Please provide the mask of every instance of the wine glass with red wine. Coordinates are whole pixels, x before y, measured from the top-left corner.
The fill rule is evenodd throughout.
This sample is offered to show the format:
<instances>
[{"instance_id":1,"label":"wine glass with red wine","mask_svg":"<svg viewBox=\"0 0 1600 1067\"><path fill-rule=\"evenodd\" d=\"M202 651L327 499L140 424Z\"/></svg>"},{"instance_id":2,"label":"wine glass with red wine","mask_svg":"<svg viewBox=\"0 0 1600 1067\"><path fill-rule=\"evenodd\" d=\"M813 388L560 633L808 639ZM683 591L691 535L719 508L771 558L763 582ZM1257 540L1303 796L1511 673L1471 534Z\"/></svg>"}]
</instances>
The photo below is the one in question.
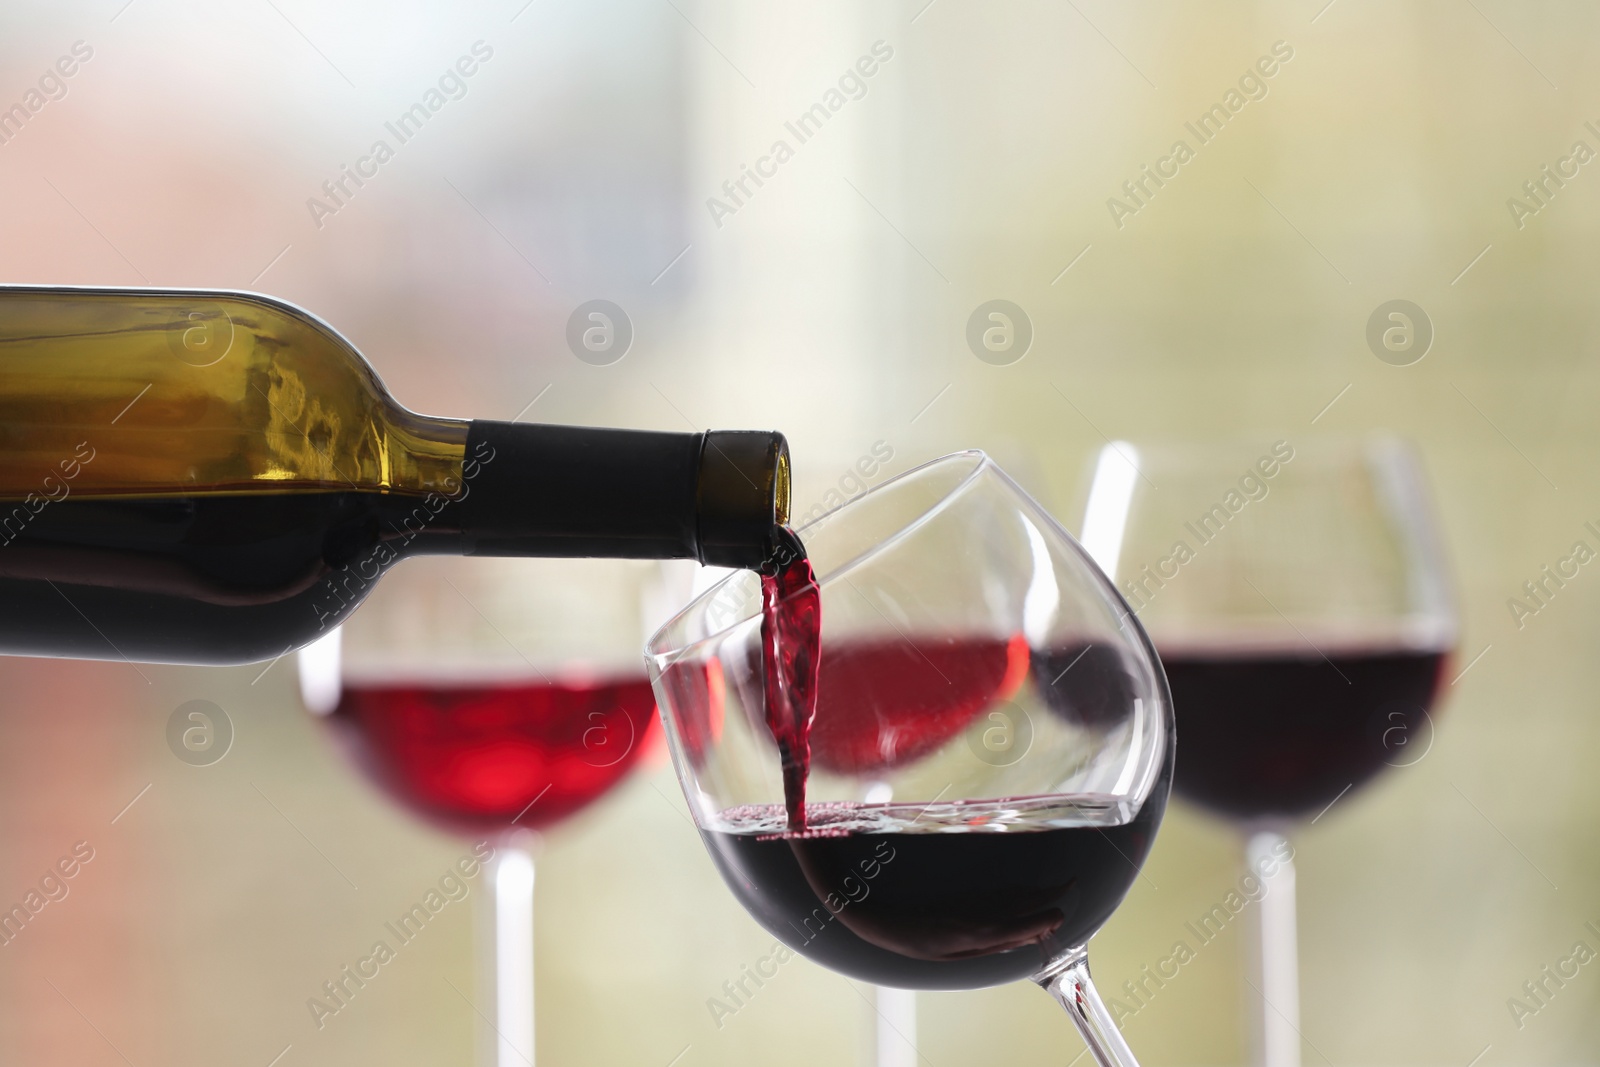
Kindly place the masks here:
<instances>
[{"instance_id":1,"label":"wine glass with red wine","mask_svg":"<svg viewBox=\"0 0 1600 1067\"><path fill-rule=\"evenodd\" d=\"M774 575L735 574L700 597L652 638L646 654L680 780L704 842L729 887L760 925L800 954L853 978L900 989L964 989L1030 978L1058 997L1104 1067L1133 1067L1135 1061L1090 980L1085 948L1131 887L1152 845L1166 803L1174 755L1170 702L1153 647L1113 586L1055 520L981 452L939 459L889 481L798 531L804 554Z\"/></svg>"},{"instance_id":2,"label":"wine glass with red wine","mask_svg":"<svg viewBox=\"0 0 1600 1067\"><path fill-rule=\"evenodd\" d=\"M1453 600L1422 466L1414 451L1398 439L1378 437L1351 441L1270 442L1254 446L1139 446L1117 441L1100 450L1081 527L1083 545L1115 580L1156 643L1170 686L1183 739L1174 785L1179 796L1245 831L1249 887L1257 885L1257 1058L1268 1067L1296 1067L1300 1060L1293 852L1285 835L1291 826L1320 818L1387 767L1414 765L1432 746L1432 712L1458 632Z\"/></svg>"},{"instance_id":3,"label":"wine glass with red wine","mask_svg":"<svg viewBox=\"0 0 1600 1067\"><path fill-rule=\"evenodd\" d=\"M495 849L484 889L492 907L482 954L494 1006L481 1009L495 1030L489 1062L505 1067L524 1067L534 1061L533 949L533 853L537 834L579 811L619 784L654 739L655 703L637 651L650 625L663 617L660 565L643 561L530 559L502 560L428 557L387 574L358 612L326 639L301 651L302 695L353 764L398 804L431 825Z\"/></svg>"}]
</instances>

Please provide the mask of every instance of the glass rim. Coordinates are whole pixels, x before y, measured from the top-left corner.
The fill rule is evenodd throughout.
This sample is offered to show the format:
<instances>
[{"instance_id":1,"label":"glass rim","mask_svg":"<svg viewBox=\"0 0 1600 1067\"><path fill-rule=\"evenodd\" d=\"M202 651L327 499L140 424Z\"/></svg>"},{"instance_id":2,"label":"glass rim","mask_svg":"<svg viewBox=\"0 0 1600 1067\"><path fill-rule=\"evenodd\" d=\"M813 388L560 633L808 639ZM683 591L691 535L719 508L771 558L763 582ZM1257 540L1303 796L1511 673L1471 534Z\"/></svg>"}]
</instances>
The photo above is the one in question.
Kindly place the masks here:
<instances>
[{"instance_id":1,"label":"glass rim","mask_svg":"<svg viewBox=\"0 0 1600 1067\"><path fill-rule=\"evenodd\" d=\"M998 469L991 457L981 449L970 449L947 454L922 463L891 478L815 518L796 530L800 533L873 497L932 469L965 461L973 465L943 496L891 534L816 579L819 589L826 587L889 548L903 541L935 518L964 494L986 470ZM713 632L667 649L657 649L660 637L699 610L728 585L750 572L737 571L724 577L705 590L659 627L646 643L644 651L648 660L675 662L710 642L722 639L737 628L760 616L759 611L740 618Z\"/></svg>"},{"instance_id":2,"label":"glass rim","mask_svg":"<svg viewBox=\"0 0 1600 1067\"><path fill-rule=\"evenodd\" d=\"M1461 608L1452 578L1451 558L1420 442L1405 433L1386 428L1319 432L1299 439L1284 437L1298 459L1303 448L1312 465L1359 466L1372 475L1381 499L1392 511L1390 524L1419 583L1412 591L1418 601L1385 620L1408 648L1449 652L1459 644L1462 629ZM1196 440L1181 438L1126 438L1108 442L1090 455L1089 470L1108 449L1138 457L1134 468L1142 475L1147 468L1161 475L1215 469L1219 463L1233 461L1259 445L1259 438L1233 434ZM1182 644L1209 650L1271 643L1271 638L1297 634L1296 648L1308 639L1292 621L1288 630L1275 624L1229 628L1223 620L1211 619L1204 625L1209 637L1195 640L1180 638ZM1324 633L1318 643L1325 647L1365 647L1371 640ZM1148 629L1164 632L1164 643L1173 643L1169 625L1158 617ZM1079 499L1080 515L1087 503ZM1121 575L1110 575L1114 585Z\"/></svg>"}]
</instances>

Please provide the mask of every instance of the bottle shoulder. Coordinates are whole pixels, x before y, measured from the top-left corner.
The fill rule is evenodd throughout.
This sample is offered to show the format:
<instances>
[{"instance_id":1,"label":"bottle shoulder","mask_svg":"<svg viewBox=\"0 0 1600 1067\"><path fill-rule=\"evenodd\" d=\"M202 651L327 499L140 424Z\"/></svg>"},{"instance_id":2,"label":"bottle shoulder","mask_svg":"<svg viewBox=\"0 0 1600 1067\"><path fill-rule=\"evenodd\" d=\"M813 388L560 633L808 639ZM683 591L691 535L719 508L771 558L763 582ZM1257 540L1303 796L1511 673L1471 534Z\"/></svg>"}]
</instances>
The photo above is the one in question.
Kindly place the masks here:
<instances>
[{"instance_id":1,"label":"bottle shoulder","mask_svg":"<svg viewBox=\"0 0 1600 1067\"><path fill-rule=\"evenodd\" d=\"M347 340L311 313L271 297L234 292L0 287L0 500L67 492L148 496L178 491L275 492L304 488L427 493L458 483L467 423L419 416L396 404L370 366Z\"/></svg>"}]
</instances>

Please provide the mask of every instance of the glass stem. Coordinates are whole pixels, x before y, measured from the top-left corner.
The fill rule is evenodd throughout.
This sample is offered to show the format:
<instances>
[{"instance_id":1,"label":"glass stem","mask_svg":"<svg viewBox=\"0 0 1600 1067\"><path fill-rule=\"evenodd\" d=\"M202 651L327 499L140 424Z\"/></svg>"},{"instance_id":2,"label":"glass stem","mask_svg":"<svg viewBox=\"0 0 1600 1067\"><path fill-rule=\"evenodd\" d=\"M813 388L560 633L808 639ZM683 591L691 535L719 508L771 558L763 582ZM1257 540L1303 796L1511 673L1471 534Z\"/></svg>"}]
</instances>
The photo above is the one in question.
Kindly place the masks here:
<instances>
[{"instance_id":1,"label":"glass stem","mask_svg":"<svg viewBox=\"0 0 1600 1067\"><path fill-rule=\"evenodd\" d=\"M1296 880L1292 852L1284 835L1274 831L1258 831L1250 835L1245 851L1249 873L1260 876L1265 890L1257 905L1257 974L1258 1016L1256 1062L1263 1067L1301 1067L1297 945Z\"/></svg>"},{"instance_id":2,"label":"glass stem","mask_svg":"<svg viewBox=\"0 0 1600 1067\"><path fill-rule=\"evenodd\" d=\"M875 991L876 1025L876 1067L916 1067L918 1059L917 1040L917 1003L915 991L879 986Z\"/></svg>"},{"instance_id":3,"label":"glass stem","mask_svg":"<svg viewBox=\"0 0 1600 1067\"><path fill-rule=\"evenodd\" d=\"M496 1067L533 1067L535 1046L533 907L534 901L534 863L530 850L510 840L501 845L494 870L493 895L494 970L496 1051L493 1061Z\"/></svg>"},{"instance_id":4,"label":"glass stem","mask_svg":"<svg viewBox=\"0 0 1600 1067\"><path fill-rule=\"evenodd\" d=\"M1065 1008L1100 1067L1138 1067L1137 1061L1121 1034L1114 1019L1094 988L1089 971L1086 950L1079 951L1061 959L1034 979Z\"/></svg>"}]
</instances>

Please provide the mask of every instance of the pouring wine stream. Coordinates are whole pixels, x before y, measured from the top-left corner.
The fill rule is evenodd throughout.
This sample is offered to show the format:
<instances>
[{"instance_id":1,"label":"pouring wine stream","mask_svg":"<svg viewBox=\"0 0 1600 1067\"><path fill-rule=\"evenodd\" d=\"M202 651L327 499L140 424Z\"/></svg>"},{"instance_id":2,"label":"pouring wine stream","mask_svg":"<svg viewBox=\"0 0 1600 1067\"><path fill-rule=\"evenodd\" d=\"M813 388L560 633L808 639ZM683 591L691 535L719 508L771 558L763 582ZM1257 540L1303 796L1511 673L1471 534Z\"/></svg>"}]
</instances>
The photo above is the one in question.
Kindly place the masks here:
<instances>
[{"instance_id":1,"label":"pouring wine stream","mask_svg":"<svg viewBox=\"0 0 1600 1067\"><path fill-rule=\"evenodd\" d=\"M763 672L766 721L780 752L789 833L800 833L806 829L805 788L810 766L809 734L816 709L816 689L820 654L821 592L799 536L786 526L775 530L773 555L761 572Z\"/></svg>"},{"instance_id":2,"label":"pouring wine stream","mask_svg":"<svg viewBox=\"0 0 1600 1067\"><path fill-rule=\"evenodd\" d=\"M775 548L771 562L761 572L763 673L766 720L780 753L789 833L804 833L807 828L805 790L810 768L810 729L815 715L820 654L821 591L800 539L790 527L780 527L774 534ZM916 1067L916 991L877 986L872 999L875 1031L874 1053L877 1067Z\"/></svg>"}]
</instances>

